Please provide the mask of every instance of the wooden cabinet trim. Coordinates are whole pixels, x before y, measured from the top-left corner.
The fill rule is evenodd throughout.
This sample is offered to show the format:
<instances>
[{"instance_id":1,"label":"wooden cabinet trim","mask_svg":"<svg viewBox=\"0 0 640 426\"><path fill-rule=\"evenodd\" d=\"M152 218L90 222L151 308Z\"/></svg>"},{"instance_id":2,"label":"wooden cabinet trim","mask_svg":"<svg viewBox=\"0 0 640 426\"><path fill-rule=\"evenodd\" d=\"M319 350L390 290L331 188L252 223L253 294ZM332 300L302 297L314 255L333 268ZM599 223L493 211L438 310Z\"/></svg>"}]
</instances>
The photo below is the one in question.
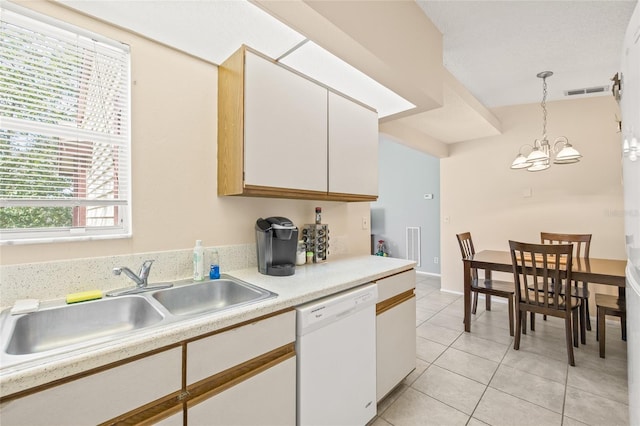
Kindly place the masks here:
<instances>
[{"instance_id":1,"label":"wooden cabinet trim","mask_svg":"<svg viewBox=\"0 0 640 426\"><path fill-rule=\"evenodd\" d=\"M244 190L242 195L247 196L283 198L307 199L314 200L323 199L327 197L327 193L323 191L302 190L298 189L269 187L254 185L244 185Z\"/></svg>"},{"instance_id":2,"label":"wooden cabinet trim","mask_svg":"<svg viewBox=\"0 0 640 426\"><path fill-rule=\"evenodd\" d=\"M363 202L372 202L377 201L378 195L349 194L344 193L329 192L327 195L327 200L334 201L342 201Z\"/></svg>"},{"instance_id":3,"label":"wooden cabinet trim","mask_svg":"<svg viewBox=\"0 0 640 426\"><path fill-rule=\"evenodd\" d=\"M220 195L237 195L257 197L278 198L303 199L325 201L361 202L372 202L377 200L379 196L373 195L352 194L329 192L305 190L286 188L277 188L253 185L244 185L242 193L225 194Z\"/></svg>"},{"instance_id":4,"label":"wooden cabinet trim","mask_svg":"<svg viewBox=\"0 0 640 426\"><path fill-rule=\"evenodd\" d=\"M412 289L394 296L381 302L376 304L376 315L379 315L388 310L415 297L414 289Z\"/></svg>"},{"instance_id":5,"label":"wooden cabinet trim","mask_svg":"<svg viewBox=\"0 0 640 426\"><path fill-rule=\"evenodd\" d=\"M218 132L217 136L218 156L217 182L219 195L233 195L242 193L244 162L244 89L245 52L244 47L236 52L218 68Z\"/></svg>"},{"instance_id":6,"label":"wooden cabinet trim","mask_svg":"<svg viewBox=\"0 0 640 426\"><path fill-rule=\"evenodd\" d=\"M186 401L187 409L244 381L270 368L295 356L295 341L252 359L229 369L221 372L191 385L186 389L189 396Z\"/></svg>"},{"instance_id":7,"label":"wooden cabinet trim","mask_svg":"<svg viewBox=\"0 0 640 426\"><path fill-rule=\"evenodd\" d=\"M149 425L154 424L161 420L177 413L183 410L183 405L184 391L178 391L160 399L147 404L132 411L124 414L100 424L99 426L116 425Z\"/></svg>"}]
</instances>

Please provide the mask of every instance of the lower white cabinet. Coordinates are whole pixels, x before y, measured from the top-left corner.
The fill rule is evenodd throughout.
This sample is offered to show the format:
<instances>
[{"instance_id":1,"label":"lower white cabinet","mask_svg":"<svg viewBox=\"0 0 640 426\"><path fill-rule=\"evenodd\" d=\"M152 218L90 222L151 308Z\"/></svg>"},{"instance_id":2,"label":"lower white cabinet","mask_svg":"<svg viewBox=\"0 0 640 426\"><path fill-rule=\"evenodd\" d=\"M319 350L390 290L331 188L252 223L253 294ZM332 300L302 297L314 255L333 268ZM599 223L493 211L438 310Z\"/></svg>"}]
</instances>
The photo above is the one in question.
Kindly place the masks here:
<instances>
[{"instance_id":1,"label":"lower white cabinet","mask_svg":"<svg viewBox=\"0 0 640 426\"><path fill-rule=\"evenodd\" d=\"M181 381L182 349L177 347L84 377L19 398L5 402L0 408L2 424L9 425L57 425L99 424L180 390L182 385Z\"/></svg>"},{"instance_id":2,"label":"lower white cabinet","mask_svg":"<svg viewBox=\"0 0 640 426\"><path fill-rule=\"evenodd\" d=\"M376 394L378 402L382 399L408 375L415 369L416 351L416 340L415 325L416 319L415 270L410 270L377 281L379 297L379 301L376 307L377 314L376 319Z\"/></svg>"},{"instance_id":3,"label":"lower white cabinet","mask_svg":"<svg viewBox=\"0 0 640 426\"><path fill-rule=\"evenodd\" d=\"M187 407L187 420L189 425L218 426L251 425L294 425L296 420L296 358L292 357L255 375L195 405Z\"/></svg>"},{"instance_id":4,"label":"lower white cabinet","mask_svg":"<svg viewBox=\"0 0 640 426\"><path fill-rule=\"evenodd\" d=\"M416 301L415 297L402 303L397 306L382 313L376 317L377 335L377 373L376 390L377 401L379 401L404 379L415 368L416 354L416 335L415 331ZM413 326L408 328L407 323Z\"/></svg>"}]
</instances>

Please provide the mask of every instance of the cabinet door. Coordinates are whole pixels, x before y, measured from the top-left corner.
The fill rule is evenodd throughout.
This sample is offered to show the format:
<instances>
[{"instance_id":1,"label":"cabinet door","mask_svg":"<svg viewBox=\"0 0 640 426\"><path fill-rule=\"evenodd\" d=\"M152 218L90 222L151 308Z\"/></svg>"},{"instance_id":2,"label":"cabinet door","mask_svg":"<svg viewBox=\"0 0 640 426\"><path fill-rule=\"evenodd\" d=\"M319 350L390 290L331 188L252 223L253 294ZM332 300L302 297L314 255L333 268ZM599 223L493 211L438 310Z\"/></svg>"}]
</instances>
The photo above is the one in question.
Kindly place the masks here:
<instances>
[{"instance_id":1,"label":"cabinet door","mask_svg":"<svg viewBox=\"0 0 640 426\"><path fill-rule=\"evenodd\" d=\"M377 113L339 95L329 92L329 193L339 193L378 196L378 120Z\"/></svg>"},{"instance_id":2,"label":"cabinet door","mask_svg":"<svg viewBox=\"0 0 640 426\"><path fill-rule=\"evenodd\" d=\"M292 357L214 396L188 408L187 421L189 425L223 426L244 425L294 425L296 420L296 358Z\"/></svg>"},{"instance_id":3,"label":"cabinet door","mask_svg":"<svg viewBox=\"0 0 640 426\"><path fill-rule=\"evenodd\" d=\"M327 89L250 52L246 52L245 93L244 186L250 185L318 191L327 191Z\"/></svg>"},{"instance_id":4,"label":"cabinet door","mask_svg":"<svg viewBox=\"0 0 640 426\"><path fill-rule=\"evenodd\" d=\"M378 402L406 377L415 368L416 348L415 320L416 316L416 296L376 316L377 376L376 386Z\"/></svg>"},{"instance_id":5,"label":"cabinet door","mask_svg":"<svg viewBox=\"0 0 640 426\"><path fill-rule=\"evenodd\" d=\"M2 423L7 425L98 424L142 406L181 389L182 363L182 348L175 348L131 362L20 398L4 403L1 408Z\"/></svg>"}]
</instances>

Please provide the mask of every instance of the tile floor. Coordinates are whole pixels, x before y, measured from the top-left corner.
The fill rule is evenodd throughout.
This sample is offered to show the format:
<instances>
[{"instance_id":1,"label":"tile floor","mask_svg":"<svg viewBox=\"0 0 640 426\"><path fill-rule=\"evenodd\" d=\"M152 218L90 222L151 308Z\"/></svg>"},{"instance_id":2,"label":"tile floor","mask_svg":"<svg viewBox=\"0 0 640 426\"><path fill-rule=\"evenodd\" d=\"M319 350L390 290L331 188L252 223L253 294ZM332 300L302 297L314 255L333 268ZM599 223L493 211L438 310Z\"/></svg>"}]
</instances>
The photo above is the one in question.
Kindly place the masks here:
<instances>
[{"instance_id":1,"label":"tile floor","mask_svg":"<svg viewBox=\"0 0 640 426\"><path fill-rule=\"evenodd\" d=\"M536 331L522 336L520 350L515 352L508 328L507 305L493 298L492 311L484 311L484 300L479 300L477 314L472 316L471 333L463 332L463 296L440 291L440 278L418 275L416 287L417 305L416 326L417 350L416 369L378 405L378 415L369 426L446 425L624 425L628 424L628 400L626 358L626 343L620 339L620 326L612 321L607 330L606 359L600 359L595 334L595 321L592 321L592 331L588 332L586 345L575 348L576 367L570 367L567 362L563 321L551 317L545 323L539 315L536 322Z\"/></svg>"}]
</instances>

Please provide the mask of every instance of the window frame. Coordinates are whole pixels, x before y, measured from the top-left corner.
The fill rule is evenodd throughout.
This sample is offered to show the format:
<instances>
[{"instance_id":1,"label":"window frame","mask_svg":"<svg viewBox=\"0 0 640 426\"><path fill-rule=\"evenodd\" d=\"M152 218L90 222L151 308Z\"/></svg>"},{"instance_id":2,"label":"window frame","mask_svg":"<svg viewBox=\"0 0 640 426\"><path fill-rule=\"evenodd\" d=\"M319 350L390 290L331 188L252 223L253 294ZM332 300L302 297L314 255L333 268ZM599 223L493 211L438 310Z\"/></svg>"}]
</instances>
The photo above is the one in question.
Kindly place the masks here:
<instances>
[{"instance_id":1,"label":"window frame","mask_svg":"<svg viewBox=\"0 0 640 426\"><path fill-rule=\"evenodd\" d=\"M131 49L127 44L117 41L6 1L0 1L0 7L3 11L2 21L14 22L24 19L37 21L27 28L31 31L41 34L54 34L60 31L61 37L72 35L79 39L78 44L86 43L86 39L118 51L118 55L122 55L123 68L126 74L120 81L124 83L122 89L123 96L117 99L123 106L124 113L120 116L124 123L117 134L121 141L118 152L109 158L117 158L115 169L116 176L110 180L119 196L115 199L64 198L48 199L8 198L0 199L0 207L72 207L72 215L77 214L88 206L95 207L107 206L113 209L113 219L116 223L111 225L87 226L74 226L74 222L81 223L87 219L86 214L77 220L72 218L72 225L46 228L8 228L0 229L0 245L6 245L124 238L130 238L132 234L132 176L131 159L132 155L131 138L131 95L132 91L131 70ZM58 129L42 134L48 137L59 137L58 133L65 131L58 124ZM24 132L36 136L43 129L35 127ZM88 139L89 145L99 143L100 136L94 131L94 139ZM8 123L2 131L13 132L18 131ZM5 16L4 10L16 15L18 19ZM11 122L11 117L0 116L1 121ZM86 132L76 124L76 134ZM123 172L127 174L121 181L120 177ZM72 170L77 173L78 167ZM78 79L79 82L87 79Z\"/></svg>"}]
</instances>

